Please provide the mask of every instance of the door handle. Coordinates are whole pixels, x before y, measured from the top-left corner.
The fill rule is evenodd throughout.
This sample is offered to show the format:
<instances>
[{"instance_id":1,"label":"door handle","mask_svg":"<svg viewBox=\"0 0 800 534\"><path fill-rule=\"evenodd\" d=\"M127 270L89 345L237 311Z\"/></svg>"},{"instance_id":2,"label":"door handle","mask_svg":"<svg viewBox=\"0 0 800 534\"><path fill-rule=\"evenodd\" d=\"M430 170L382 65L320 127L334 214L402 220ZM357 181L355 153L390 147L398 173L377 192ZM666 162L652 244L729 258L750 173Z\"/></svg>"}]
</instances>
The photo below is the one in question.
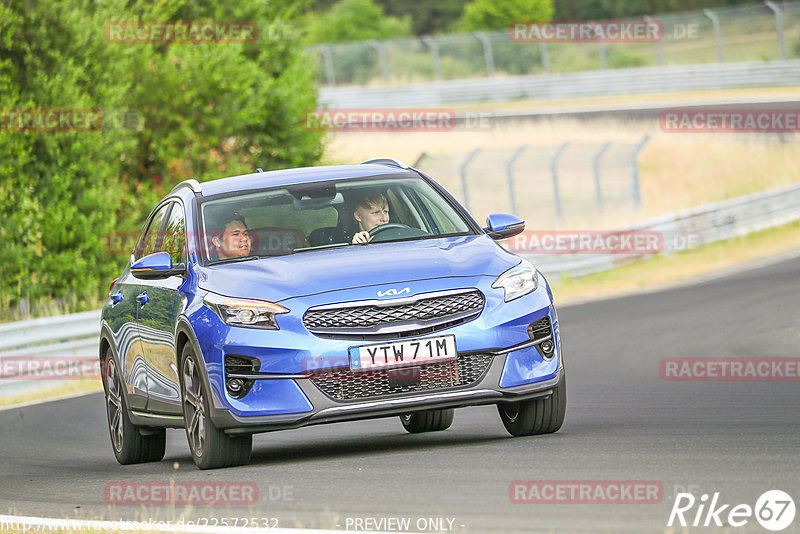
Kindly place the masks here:
<instances>
[{"instance_id":1,"label":"door handle","mask_svg":"<svg viewBox=\"0 0 800 534\"><path fill-rule=\"evenodd\" d=\"M145 307L144 306L148 301L149 303L149 298L146 292L146 291L142 293L138 295L137 295L136 299L141 305L141 307Z\"/></svg>"}]
</instances>

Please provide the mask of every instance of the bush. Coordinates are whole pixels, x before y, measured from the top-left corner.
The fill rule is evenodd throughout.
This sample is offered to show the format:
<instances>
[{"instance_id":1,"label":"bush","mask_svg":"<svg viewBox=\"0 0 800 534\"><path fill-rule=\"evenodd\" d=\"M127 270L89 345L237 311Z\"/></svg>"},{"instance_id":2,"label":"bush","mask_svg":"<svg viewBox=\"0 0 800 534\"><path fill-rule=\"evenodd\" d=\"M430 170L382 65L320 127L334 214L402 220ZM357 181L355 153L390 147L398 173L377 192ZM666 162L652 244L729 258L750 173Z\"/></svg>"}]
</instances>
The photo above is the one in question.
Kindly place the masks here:
<instances>
[{"instance_id":1,"label":"bush","mask_svg":"<svg viewBox=\"0 0 800 534\"><path fill-rule=\"evenodd\" d=\"M372 39L385 39L408 36L412 34L410 16L400 17L391 17L384 14L382 7L377 5L371 0L341 0L325 13L309 13L306 20L309 41L313 43L335 43L367 40Z\"/></svg>"},{"instance_id":2,"label":"bush","mask_svg":"<svg viewBox=\"0 0 800 534\"><path fill-rule=\"evenodd\" d=\"M47 108L134 110L140 127L120 127L91 132L13 131L0 125L0 313L25 300L33 302L55 298L95 305L128 259L122 254L109 255L104 244L109 232L136 232L152 205L178 182L190 177L205 180L253 171L257 167L268 169L315 164L321 155L321 133L305 130L301 121L305 110L316 108L315 66L301 51L300 34L293 30L290 8L271 3L251 3L219 8L201 1L156 4L118 0L102 3L53 0L45 4L14 2L0 6L0 110ZM260 31L259 41L252 44L122 44L105 42L101 28L109 20L257 20Z\"/></svg>"},{"instance_id":3,"label":"bush","mask_svg":"<svg viewBox=\"0 0 800 534\"><path fill-rule=\"evenodd\" d=\"M645 66L653 64L653 61L646 55L628 48L613 48L608 50L608 64L609 68L629 68Z\"/></svg>"},{"instance_id":4,"label":"bush","mask_svg":"<svg viewBox=\"0 0 800 534\"><path fill-rule=\"evenodd\" d=\"M553 14L553 7L552 0L474 0L466 5L460 23L461 29L467 31L507 29L513 21L551 21Z\"/></svg>"}]
</instances>

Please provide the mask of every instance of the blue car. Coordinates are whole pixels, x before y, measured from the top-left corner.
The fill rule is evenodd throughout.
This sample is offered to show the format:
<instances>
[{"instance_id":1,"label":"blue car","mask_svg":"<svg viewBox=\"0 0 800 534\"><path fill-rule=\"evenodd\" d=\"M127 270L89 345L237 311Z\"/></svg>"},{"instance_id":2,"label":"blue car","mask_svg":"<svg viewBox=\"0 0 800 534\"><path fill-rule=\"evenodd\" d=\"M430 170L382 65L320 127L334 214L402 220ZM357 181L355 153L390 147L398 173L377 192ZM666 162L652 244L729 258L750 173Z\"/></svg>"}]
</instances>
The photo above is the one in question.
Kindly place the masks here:
<instances>
[{"instance_id":1,"label":"blue car","mask_svg":"<svg viewBox=\"0 0 800 534\"><path fill-rule=\"evenodd\" d=\"M548 283L531 263L505 250L496 242L522 232L525 222L512 215L492 214L483 229L457 200L429 176L396 160L380 159L357 165L335 165L261 172L200 183L192 179L178 185L152 209L125 270L113 283L102 313L100 356L112 449L120 464L160 461L165 453L165 428L185 428L193 460L200 469L242 465L250 461L252 434L316 424L394 416L412 433L443 430L452 425L455 407L495 404L508 433L517 436L551 433L562 427L566 406L566 385L557 315Z\"/></svg>"}]
</instances>

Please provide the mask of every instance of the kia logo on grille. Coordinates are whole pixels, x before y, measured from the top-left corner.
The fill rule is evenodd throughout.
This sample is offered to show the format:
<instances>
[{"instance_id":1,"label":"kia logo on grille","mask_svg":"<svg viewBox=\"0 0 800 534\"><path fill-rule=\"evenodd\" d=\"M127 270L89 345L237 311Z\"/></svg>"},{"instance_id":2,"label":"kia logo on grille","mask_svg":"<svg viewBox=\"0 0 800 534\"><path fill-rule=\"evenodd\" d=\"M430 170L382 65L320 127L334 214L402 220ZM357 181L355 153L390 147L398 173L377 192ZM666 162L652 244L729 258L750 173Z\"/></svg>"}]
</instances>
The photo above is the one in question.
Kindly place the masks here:
<instances>
[{"instance_id":1,"label":"kia logo on grille","mask_svg":"<svg viewBox=\"0 0 800 534\"><path fill-rule=\"evenodd\" d=\"M399 291L394 288L384 291L378 291L377 293L378 297L391 296L396 296L401 295L405 293L410 293L410 287L405 287Z\"/></svg>"}]
</instances>

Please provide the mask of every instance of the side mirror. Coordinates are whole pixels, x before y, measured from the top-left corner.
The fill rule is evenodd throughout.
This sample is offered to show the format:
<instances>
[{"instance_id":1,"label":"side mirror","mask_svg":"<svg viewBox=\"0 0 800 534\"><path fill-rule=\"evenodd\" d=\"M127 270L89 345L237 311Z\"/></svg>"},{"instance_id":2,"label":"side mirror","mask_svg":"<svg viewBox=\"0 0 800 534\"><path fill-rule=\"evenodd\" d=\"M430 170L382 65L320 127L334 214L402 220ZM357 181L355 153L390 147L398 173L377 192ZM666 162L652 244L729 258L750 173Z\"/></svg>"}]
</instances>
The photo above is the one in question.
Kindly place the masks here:
<instances>
[{"instance_id":1,"label":"side mirror","mask_svg":"<svg viewBox=\"0 0 800 534\"><path fill-rule=\"evenodd\" d=\"M487 227L483 229L492 239L497 240L509 238L521 233L525 228L525 221L514 215L498 213L490 214L487 218Z\"/></svg>"},{"instance_id":2,"label":"side mirror","mask_svg":"<svg viewBox=\"0 0 800 534\"><path fill-rule=\"evenodd\" d=\"M134 263L131 267L131 273L134 277L147 280L164 279L172 276L185 274L187 269L185 263L172 264L171 258L169 252L157 252L142 258Z\"/></svg>"}]
</instances>

